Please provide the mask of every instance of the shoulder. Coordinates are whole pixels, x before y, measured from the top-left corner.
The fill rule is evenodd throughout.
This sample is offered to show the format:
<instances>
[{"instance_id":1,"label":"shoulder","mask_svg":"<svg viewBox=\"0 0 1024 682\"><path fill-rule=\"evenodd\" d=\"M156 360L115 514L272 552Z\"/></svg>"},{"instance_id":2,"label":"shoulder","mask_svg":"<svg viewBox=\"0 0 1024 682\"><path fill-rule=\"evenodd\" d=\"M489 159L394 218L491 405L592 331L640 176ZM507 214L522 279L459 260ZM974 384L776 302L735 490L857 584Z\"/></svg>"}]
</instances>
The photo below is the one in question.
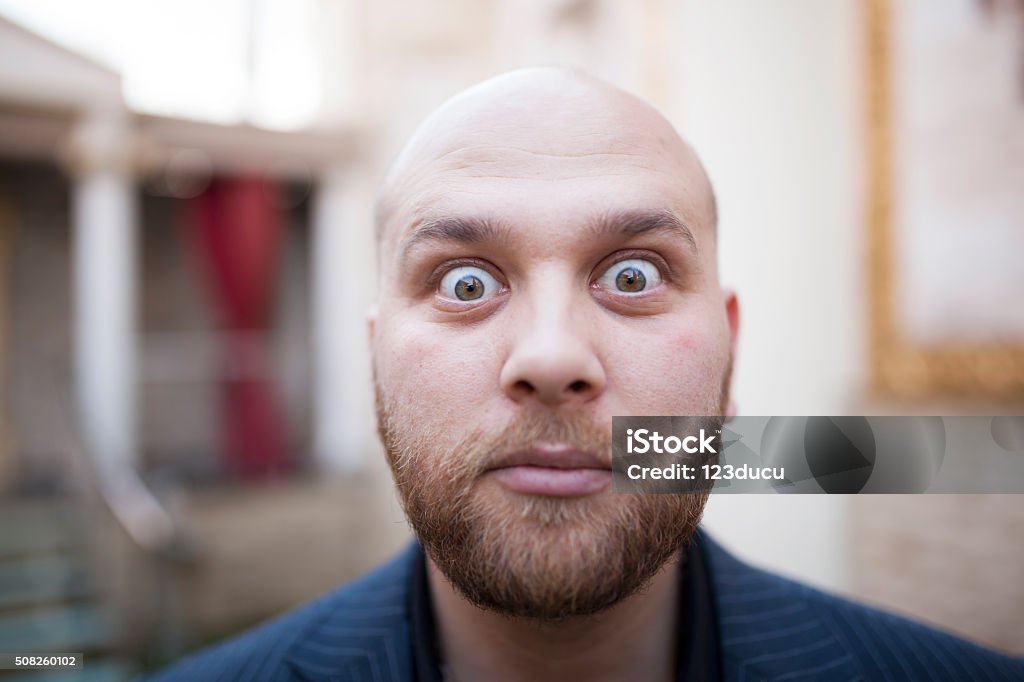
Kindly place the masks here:
<instances>
[{"instance_id":1,"label":"shoulder","mask_svg":"<svg viewBox=\"0 0 1024 682\"><path fill-rule=\"evenodd\" d=\"M226 682L258 680L296 680L291 667L297 658L302 663L317 655L303 649L317 646L316 641L323 630L327 629L332 637L345 630L349 619L356 619L363 625L370 623L381 629L405 627L405 605L409 574L416 555L414 547L410 547L391 560L367 574L291 611L226 640L189 655L168 668L150 677L144 678L144 682Z\"/></svg>"},{"instance_id":2,"label":"shoulder","mask_svg":"<svg viewBox=\"0 0 1024 682\"><path fill-rule=\"evenodd\" d=\"M790 680L806 679L867 680L1024 680L1024 659L1003 655L935 628L813 588L740 562L702 534L701 541L708 561L725 668L739 679Z\"/></svg>"}]
</instances>

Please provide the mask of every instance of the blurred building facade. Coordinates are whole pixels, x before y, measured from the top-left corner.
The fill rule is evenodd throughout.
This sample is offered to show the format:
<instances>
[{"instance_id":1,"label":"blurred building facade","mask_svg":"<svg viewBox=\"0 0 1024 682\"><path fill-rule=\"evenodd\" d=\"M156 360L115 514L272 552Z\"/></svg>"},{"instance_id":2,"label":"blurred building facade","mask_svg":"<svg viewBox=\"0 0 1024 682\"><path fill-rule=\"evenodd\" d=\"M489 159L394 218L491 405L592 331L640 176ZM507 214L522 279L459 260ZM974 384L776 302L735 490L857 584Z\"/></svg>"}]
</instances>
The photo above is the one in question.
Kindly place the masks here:
<instances>
[{"instance_id":1,"label":"blurred building facade","mask_svg":"<svg viewBox=\"0 0 1024 682\"><path fill-rule=\"evenodd\" d=\"M1024 395L940 394L913 399L873 392L869 253L869 96L866 75L870 12L893 13L889 2L786 0L768 6L737 0L707 3L688 0L450 0L311 0L305 3L318 92L317 109L302 129L286 131L134 111L126 104L119 73L0 18L0 421L0 488L13 504L32 492L86 491L100 544L119 560L98 566L119 578L105 583L113 621L137 635L131 646L171 651L277 612L374 564L407 538L374 435L364 317L376 289L371 222L374 185L418 122L452 93L503 70L535 64L576 64L652 102L689 138L705 161L721 205L720 256L725 284L739 290L742 322L735 392L745 414L1019 413ZM921 497L897 500L715 497L706 523L734 552L796 577L889 606L1003 648L1024 651L1024 589L1009 577L1024 570L1024 556L1013 541L1024 528L1024 507L1019 500ZM160 628L161 609L180 601L180 627ZM159 603L137 597L158 591L172 595ZM927 522L942 510L945 533Z\"/></svg>"},{"instance_id":2,"label":"blurred building facade","mask_svg":"<svg viewBox=\"0 0 1024 682\"><path fill-rule=\"evenodd\" d=\"M0 636L6 649L84 650L119 674L118 651L159 658L298 602L369 567L406 537L383 483L367 488L362 466L373 441L364 335L365 293L357 286L369 246L335 228L358 223L352 212L367 193L355 178L361 140L348 125L326 132L276 132L245 125L223 125L131 112L124 102L119 74L13 23L0 19L0 188L3 301L3 447L0 451L4 571L0 577ZM338 541L312 560L315 570L295 575L285 558L309 549L334 528ZM354 476L324 487L314 475L341 470ZM376 509L375 522L363 523L361 514Z\"/></svg>"}]
</instances>

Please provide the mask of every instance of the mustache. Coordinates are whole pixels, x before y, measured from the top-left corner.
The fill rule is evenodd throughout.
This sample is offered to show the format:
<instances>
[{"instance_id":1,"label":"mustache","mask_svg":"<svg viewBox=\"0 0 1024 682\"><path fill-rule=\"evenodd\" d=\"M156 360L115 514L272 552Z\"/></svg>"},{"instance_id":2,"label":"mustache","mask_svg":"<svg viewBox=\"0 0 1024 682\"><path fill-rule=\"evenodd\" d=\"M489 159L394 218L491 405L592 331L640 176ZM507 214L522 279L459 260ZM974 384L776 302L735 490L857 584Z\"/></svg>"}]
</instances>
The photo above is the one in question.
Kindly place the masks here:
<instances>
[{"instance_id":1,"label":"mustache","mask_svg":"<svg viewBox=\"0 0 1024 682\"><path fill-rule=\"evenodd\" d=\"M466 440L459 449L473 454L472 461L476 473L480 474L500 464L510 453L526 451L536 448L540 443L566 445L574 449L593 454L602 460L610 462L612 443L610 422L603 423L589 415L581 413L562 414L549 410L538 410L517 416L513 421L496 433L479 433Z\"/></svg>"}]
</instances>

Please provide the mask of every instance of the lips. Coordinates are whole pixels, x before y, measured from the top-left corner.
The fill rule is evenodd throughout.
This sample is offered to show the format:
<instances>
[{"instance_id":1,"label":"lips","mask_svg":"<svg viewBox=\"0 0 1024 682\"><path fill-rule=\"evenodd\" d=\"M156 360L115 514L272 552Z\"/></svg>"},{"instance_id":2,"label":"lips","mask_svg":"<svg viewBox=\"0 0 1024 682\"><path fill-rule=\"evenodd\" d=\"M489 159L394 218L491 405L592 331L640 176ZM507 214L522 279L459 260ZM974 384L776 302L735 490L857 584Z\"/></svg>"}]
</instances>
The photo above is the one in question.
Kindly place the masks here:
<instances>
[{"instance_id":1,"label":"lips","mask_svg":"<svg viewBox=\"0 0 1024 682\"><path fill-rule=\"evenodd\" d=\"M500 458L486 474L495 478L503 487L520 493L564 497L582 496L600 492L609 486L611 478L611 468L607 456L603 457L597 453L580 450L566 445L537 446L529 450L514 452Z\"/></svg>"}]
</instances>

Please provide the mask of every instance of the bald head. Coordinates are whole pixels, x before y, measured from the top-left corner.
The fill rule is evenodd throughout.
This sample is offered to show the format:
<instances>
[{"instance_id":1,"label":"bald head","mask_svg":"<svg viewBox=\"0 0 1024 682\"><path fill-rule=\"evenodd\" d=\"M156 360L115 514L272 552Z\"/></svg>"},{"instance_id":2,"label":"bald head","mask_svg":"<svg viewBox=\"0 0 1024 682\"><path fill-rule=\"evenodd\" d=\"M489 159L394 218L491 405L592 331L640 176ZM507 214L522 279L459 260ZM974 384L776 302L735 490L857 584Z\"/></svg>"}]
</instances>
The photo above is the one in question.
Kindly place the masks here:
<instances>
[{"instance_id":1,"label":"bald head","mask_svg":"<svg viewBox=\"0 0 1024 682\"><path fill-rule=\"evenodd\" d=\"M717 218L712 187L697 156L662 115L643 100L581 72L563 68L546 67L517 70L489 79L452 97L423 122L399 154L379 188L376 207L376 230L381 248L386 249L402 231L431 213L431 203L442 198L444 191L463 189L445 181L456 174L481 180L478 191L502 192L502 178L511 182L541 182L573 179L584 183L587 176L624 174L648 171L674 186L694 226L713 231Z\"/></svg>"}]
</instances>

